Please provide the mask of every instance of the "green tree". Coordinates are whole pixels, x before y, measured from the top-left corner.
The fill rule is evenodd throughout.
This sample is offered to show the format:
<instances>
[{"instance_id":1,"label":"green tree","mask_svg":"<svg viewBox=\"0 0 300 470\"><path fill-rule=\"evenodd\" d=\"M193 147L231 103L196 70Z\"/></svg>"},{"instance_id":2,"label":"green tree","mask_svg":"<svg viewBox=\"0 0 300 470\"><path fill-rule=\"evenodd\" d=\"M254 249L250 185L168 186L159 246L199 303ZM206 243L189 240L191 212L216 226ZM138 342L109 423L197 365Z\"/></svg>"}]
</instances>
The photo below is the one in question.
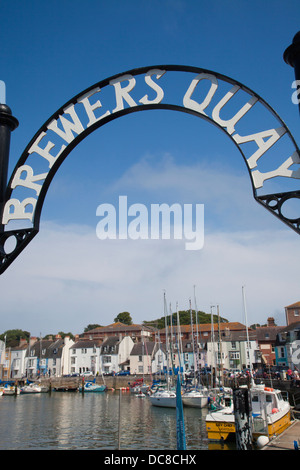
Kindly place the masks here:
<instances>
[{"instance_id":1,"label":"green tree","mask_svg":"<svg viewBox=\"0 0 300 470\"><path fill-rule=\"evenodd\" d=\"M119 322L123 323L127 325L129 325L133 324L131 316L129 312L122 312L117 315L117 316L114 320L114 322Z\"/></svg>"},{"instance_id":2,"label":"green tree","mask_svg":"<svg viewBox=\"0 0 300 470\"><path fill-rule=\"evenodd\" d=\"M24 339L28 342L30 337L30 333L26 331L24 331L20 329L11 329L13 330L8 330L1 334L0 337L1 340L6 342L6 347L14 347L19 345L20 339Z\"/></svg>"},{"instance_id":3,"label":"green tree","mask_svg":"<svg viewBox=\"0 0 300 470\"><path fill-rule=\"evenodd\" d=\"M87 332L98 327L101 327L101 325L97 324L88 324L86 328L85 326L84 332Z\"/></svg>"},{"instance_id":4,"label":"green tree","mask_svg":"<svg viewBox=\"0 0 300 470\"><path fill-rule=\"evenodd\" d=\"M179 319L180 325L191 325L191 314L189 309L184 311L179 311ZM146 325L152 326L161 329L165 328L165 317L158 318L160 319L149 321L142 322ZM198 320L198 324L206 324L211 323L211 315L201 311L199 311L197 316ZM172 322L173 326L177 325L177 313L172 313ZM196 314L195 310L192 310L192 316L193 324L196 325ZM218 316L213 314L213 322L218 324ZM167 325L170 326L171 322L170 315L167 315ZM229 322L224 317L220 317L220 322Z\"/></svg>"}]
</instances>

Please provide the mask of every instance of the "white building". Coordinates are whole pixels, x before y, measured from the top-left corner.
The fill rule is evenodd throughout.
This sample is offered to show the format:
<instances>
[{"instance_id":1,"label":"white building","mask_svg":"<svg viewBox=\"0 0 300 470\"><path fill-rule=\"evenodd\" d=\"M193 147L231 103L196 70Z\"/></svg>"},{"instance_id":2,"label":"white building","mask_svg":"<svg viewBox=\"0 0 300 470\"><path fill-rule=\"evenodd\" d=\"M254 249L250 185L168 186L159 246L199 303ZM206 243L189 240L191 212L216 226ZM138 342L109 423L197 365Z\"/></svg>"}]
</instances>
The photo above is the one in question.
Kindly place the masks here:
<instances>
[{"instance_id":1,"label":"white building","mask_svg":"<svg viewBox=\"0 0 300 470\"><path fill-rule=\"evenodd\" d=\"M85 372L91 372L92 375L96 375L100 370L100 355L101 341L95 340L89 340L85 339L83 340L79 340L70 346L69 350L70 368L70 373L73 374L75 373L82 374Z\"/></svg>"},{"instance_id":2,"label":"white building","mask_svg":"<svg viewBox=\"0 0 300 470\"><path fill-rule=\"evenodd\" d=\"M65 336L63 340L58 334L56 339L48 348L48 360L47 369L49 376L53 376L58 377L70 374L71 371L70 350L73 346L74 342L69 336Z\"/></svg>"},{"instance_id":3,"label":"white building","mask_svg":"<svg viewBox=\"0 0 300 470\"><path fill-rule=\"evenodd\" d=\"M233 331L225 330L222 334L220 340L216 334L215 339L216 340L207 342L207 362L208 366L219 368L221 365L224 369L233 370L241 370L247 368L252 369L258 361L259 352L259 348L255 332L250 330L249 330L247 339L246 331ZM247 341L249 337L249 342Z\"/></svg>"},{"instance_id":4,"label":"white building","mask_svg":"<svg viewBox=\"0 0 300 470\"><path fill-rule=\"evenodd\" d=\"M26 375L25 364L25 360L28 344L25 339L20 339L20 342L18 346L9 348L9 369L8 378L15 379L20 379Z\"/></svg>"},{"instance_id":5,"label":"white building","mask_svg":"<svg viewBox=\"0 0 300 470\"><path fill-rule=\"evenodd\" d=\"M130 368L131 374L151 374L158 373L163 371L167 364L167 359L166 354L165 345L154 342L139 342L134 345L130 354Z\"/></svg>"},{"instance_id":6,"label":"white building","mask_svg":"<svg viewBox=\"0 0 300 470\"><path fill-rule=\"evenodd\" d=\"M129 360L130 354L134 344L133 340L128 336L121 338L117 336L110 336L103 341L101 348L101 355L100 353L102 372L105 373L111 373L118 372L122 370L129 370L130 365Z\"/></svg>"}]
</instances>

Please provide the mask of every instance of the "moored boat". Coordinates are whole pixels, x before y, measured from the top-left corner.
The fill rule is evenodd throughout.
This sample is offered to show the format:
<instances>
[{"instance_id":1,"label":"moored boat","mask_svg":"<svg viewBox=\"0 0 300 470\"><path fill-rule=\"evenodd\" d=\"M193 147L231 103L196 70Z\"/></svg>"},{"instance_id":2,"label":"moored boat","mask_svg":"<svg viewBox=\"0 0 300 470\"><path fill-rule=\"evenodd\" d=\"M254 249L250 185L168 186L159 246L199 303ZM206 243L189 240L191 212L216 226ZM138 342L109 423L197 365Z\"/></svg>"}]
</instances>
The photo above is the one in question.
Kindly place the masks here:
<instances>
[{"instance_id":1,"label":"moored boat","mask_svg":"<svg viewBox=\"0 0 300 470\"><path fill-rule=\"evenodd\" d=\"M42 392L42 388L39 384L33 383L28 383L28 384L21 387L20 393L23 394L41 393Z\"/></svg>"},{"instance_id":2,"label":"moored boat","mask_svg":"<svg viewBox=\"0 0 300 470\"><path fill-rule=\"evenodd\" d=\"M194 389L188 390L182 394L182 401L184 406L192 407L201 408L205 407L208 403L209 398L208 393L208 389L206 388L202 388L204 389Z\"/></svg>"},{"instance_id":3,"label":"moored boat","mask_svg":"<svg viewBox=\"0 0 300 470\"><path fill-rule=\"evenodd\" d=\"M97 384L93 382L88 382L84 383L84 392L102 392L106 390L107 388L105 384L101 385ZM82 392L82 386L80 386L78 390Z\"/></svg>"},{"instance_id":4,"label":"moored boat","mask_svg":"<svg viewBox=\"0 0 300 470\"><path fill-rule=\"evenodd\" d=\"M147 394L149 394L148 393L150 389L150 385L145 384L143 378L139 379L138 379L132 384L131 384L129 388L131 393L136 394L141 394L139 393Z\"/></svg>"},{"instance_id":5,"label":"moored boat","mask_svg":"<svg viewBox=\"0 0 300 470\"><path fill-rule=\"evenodd\" d=\"M16 385L12 385L6 384L3 388L3 396L7 396L18 395L20 394L20 388L17 386Z\"/></svg>"},{"instance_id":6,"label":"moored boat","mask_svg":"<svg viewBox=\"0 0 300 470\"><path fill-rule=\"evenodd\" d=\"M149 397L149 399L152 405L161 407L165 407L176 408L176 392L172 390L163 390L159 389Z\"/></svg>"},{"instance_id":7,"label":"moored boat","mask_svg":"<svg viewBox=\"0 0 300 470\"><path fill-rule=\"evenodd\" d=\"M250 388L250 392L252 408L252 434L254 442L261 436L266 436L270 439L275 436L283 432L291 423L290 405L288 401L283 399L281 390L265 387L264 383L260 385L254 385ZM229 406L226 406L222 409L217 409L207 414L206 419L206 427L208 438L213 440L224 441L235 437L235 421L233 403Z\"/></svg>"}]
</instances>

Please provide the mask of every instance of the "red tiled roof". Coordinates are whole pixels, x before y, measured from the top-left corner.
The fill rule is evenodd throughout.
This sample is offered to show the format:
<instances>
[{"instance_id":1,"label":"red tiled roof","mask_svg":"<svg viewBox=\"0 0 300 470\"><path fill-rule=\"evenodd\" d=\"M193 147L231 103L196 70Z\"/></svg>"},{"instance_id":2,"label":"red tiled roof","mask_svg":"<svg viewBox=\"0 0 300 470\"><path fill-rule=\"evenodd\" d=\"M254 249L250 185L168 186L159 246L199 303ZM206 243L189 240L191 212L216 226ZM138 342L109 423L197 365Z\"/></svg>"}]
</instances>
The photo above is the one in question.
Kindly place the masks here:
<instances>
[{"instance_id":1,"label":"red tiled roof","mask_svg":"<svg viewBox=\"0 0 300 470\"><path fill-rule=\"evenodd\" d=\"M220 323L220 330L223 331L224 329L228 329L232 331L236 331L245 330L246 326L238 322L227 322L225 323ZM199 324L198 327L198 331L211 331L211 325L212 324L209 323L205 324ZM187 333L191 331L191 325L189 324L187 325L181 325L180 327L181 333ZM219 324L214 322L213 327L214 325L214 330L218 330L219 326ZM158 331L161 333L165 332L165 328ZM177 326L173 325L173 328L176 332ZM196 325L193 325L193 330L196 331ZM168 326L169 331L170 330L171 326Z\"/></svg>"},{"instance_id":2,"label":"red tiled roof","mask_svg":"<svg viewBox=\"0 0 300 470\"><path fill-rule=\"evenodd\" d=\"M284 308L296 307L300 307L300 301L299 301L295 303L287 306Z\"/></svg>"}]
</instances>

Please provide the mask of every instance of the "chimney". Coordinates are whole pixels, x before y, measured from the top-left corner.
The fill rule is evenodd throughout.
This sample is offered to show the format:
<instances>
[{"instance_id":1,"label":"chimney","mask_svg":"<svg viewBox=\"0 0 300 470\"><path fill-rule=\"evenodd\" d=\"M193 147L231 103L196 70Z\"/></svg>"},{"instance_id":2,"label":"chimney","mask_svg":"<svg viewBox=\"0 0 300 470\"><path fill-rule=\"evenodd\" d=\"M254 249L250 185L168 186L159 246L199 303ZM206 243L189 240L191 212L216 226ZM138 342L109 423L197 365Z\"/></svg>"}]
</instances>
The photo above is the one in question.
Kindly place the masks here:
<instances>
[{"instance_id":1,"label":"chimney","mask_svg":"<svg viewBox=\"0 0 300 470\"><path fill-rule=\"evenodd\" d=\"M38 338L36 337L32 337L34 336L30 337L30 341L29 344L30 342L30 347L34 345L38 340Z\"/></svg>"},{"instance_id":2,"label":"chimney","mask_svg":"<svg viewBox=\"0 0 300 470\"><path fill-rule=\"evenodd\" d=\"M275 322L273 317L269 317L267 320L268 324L268 327L273 327L277 326L275 324Z\"/></svg>"}]
</instances>

